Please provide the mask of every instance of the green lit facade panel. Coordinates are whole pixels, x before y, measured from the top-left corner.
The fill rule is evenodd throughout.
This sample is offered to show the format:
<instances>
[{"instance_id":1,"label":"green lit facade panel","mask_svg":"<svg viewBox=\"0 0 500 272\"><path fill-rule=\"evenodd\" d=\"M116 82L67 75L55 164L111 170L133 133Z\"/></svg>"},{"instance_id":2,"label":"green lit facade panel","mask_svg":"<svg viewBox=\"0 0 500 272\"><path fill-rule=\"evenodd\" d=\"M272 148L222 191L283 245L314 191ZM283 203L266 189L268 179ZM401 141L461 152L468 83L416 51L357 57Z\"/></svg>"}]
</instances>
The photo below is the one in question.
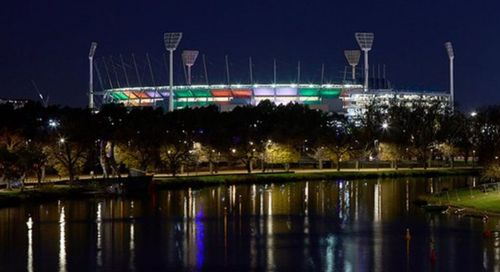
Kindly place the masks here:
<instances>
[{"instance_id":1,"label":"green lit facade panel","mask_svg":"<svg viewBox=\"0 0 500 272\"><path fill-rule=\"evenodd\" d=\"M114 99L119 100L128 100L129 98L122 92L114 92L111 94Z\"/></svg>"},{"instance_id":2,"label":"green lit facade panel","mask_svg":"<svg viewBox=\"0 0 500 272\"><path fill-rule=\"evenodd\" d=\"M341 93L341 89L337 88L338 89L321 89L320 93L322 97L333 98L339 97Z\"/></svg>"},{"instance_id":3,"label":"green lit facade panel","mask_svg":"<svg viewBox=\"0 0 500 272\"><path fill-rule=\"evenodd\" d=\"M210 90L206 89L190 89L191 92L194 97L210 97L212 96Z\"/></svg>"},{"instance_id":4,"label":"green lit facade panel","mask_svg":"<svg viewBox=\"0 0 500 272\"><path fill-rule=\"evenodd\" d=\"M183 90L175 90L175 96L178 97L191 97L193 96L190 90L186 89L181 89Z\"/></svg>"},{"instance_id":5,"label":"green lit facade panel","mask_svg":"<svg viewBox=\"0 0 500 272\"><path fill-rule=\"evenodd\" d=\"M319 89L313 88L303 88L299 89L299 95L302 96L318 96L319 92Z\"/></svg>"},{"instance_id":6,"label":"green lit facade panel","mask_svg":"<svg viewBox=\"0 0 500 272\"><path fill-rule=\"evenodd\" d=\"M214 103L210 101L175 101L175 107L184 107L201 106L206 106Z\"/></svg>"},{"instance_id":7,"label":"green lit facade panel","mask_svg":"<svg viewBox=\"0 0 500 272\"><path fill-rule=\"evenodd\" d=\"M318 101L303 101L302 103L306 105L316 105L321 104L321 101L317 100Z\"/></svg>"}]
</instances>

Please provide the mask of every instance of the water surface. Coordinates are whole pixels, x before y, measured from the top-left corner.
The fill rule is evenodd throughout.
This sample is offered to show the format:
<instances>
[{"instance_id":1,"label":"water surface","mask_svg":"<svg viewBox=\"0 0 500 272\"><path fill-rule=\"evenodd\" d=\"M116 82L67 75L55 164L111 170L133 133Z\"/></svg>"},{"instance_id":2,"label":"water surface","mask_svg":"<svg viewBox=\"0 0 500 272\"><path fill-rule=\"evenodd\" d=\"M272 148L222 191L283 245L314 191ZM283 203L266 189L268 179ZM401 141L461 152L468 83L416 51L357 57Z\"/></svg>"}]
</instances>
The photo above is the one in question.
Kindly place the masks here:
<instances>
[{"instance_id":1,"label":"water surface","mask_svg":"<svg viewBox=\"0 0 500 272\"><path fill-rule=\"evenodd\" d=\"M340 271L465 271L500 270L500 237L495 234L493 239L482 239L482 232L487 229L500 229L498 219L491 219L486 223L479 219L445 215L427 214L412 204L417 195L473 184L476 179L469 177L449 178L393 179L388 180L322 181L261 185L222 186L199 189L163 191L146 198L129 198L64 200L0 209L0 271L167 271L199 270ZM437 261L433 266L429 259L431 241L435 241ZM410 228L412 238L408 244L404 238L406 228Z\"/></svg>"}]
</instances>

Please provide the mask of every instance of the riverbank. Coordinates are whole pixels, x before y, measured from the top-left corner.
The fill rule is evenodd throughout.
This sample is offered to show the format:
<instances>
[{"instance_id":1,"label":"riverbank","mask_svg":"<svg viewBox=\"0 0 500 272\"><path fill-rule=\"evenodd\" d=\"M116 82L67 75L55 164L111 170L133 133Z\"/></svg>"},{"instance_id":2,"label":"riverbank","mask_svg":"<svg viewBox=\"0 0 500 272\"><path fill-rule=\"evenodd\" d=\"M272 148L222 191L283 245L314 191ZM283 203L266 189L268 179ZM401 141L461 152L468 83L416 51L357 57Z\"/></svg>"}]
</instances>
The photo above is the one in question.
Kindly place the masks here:
<instances>
[{"instance_id":1,"label":"riverbank","mask_svg":"<svg viewBox=\"0 0 500 272\"><path fill-rule=\"evenodd\" d=\"M463 214L469 214L473 215L484 214L498 216L500 216L500 190L488 190L484 191L479 188L462 188L441 193L440 195L422 196L420 199L427 201L428 203L442 205L450 205L455 211L459 211Z\"/></svg>"},{"instance_id":2,"label":"riverbank","mask_svg":"<svg viewBox=\"0 0 500 272\"><path fill-rule=\"evenodd\" d=\"M270 173L236 174L203 175L195 176L165 177L154 177L154 181L157 188L196 187L210 186L224 184L267 183L280 183L293 181L314 180L345 179L364 179L385 178L408 177L423 177L469 175L479 175L481 169L463 168L444 168L435 169L409 169L389 170L385 169L381 170L373 169L361 171L357 170L327 171L323 170L302 172L282 172Z\"/></svg>"},{"instance_id":3,"label":"riverbank","mask_svg":"<svg viewBox=\"0 0 500 272\"><path fill-rule=\"evenodd\" d=\"M0 207L6 206L17 205L21 203L32 201L38 201L51 200L71 197L72 198L85 197L94 190L94 186L70 185L43 185L39 187L30 188L26 188L22 190L18 189L10 190L0 190Z\"/></svg>"},{"instance_id":4,"label":"riverbank","mask_svg":"<svg viewBox=\"0 0 500 272\"><path fill-rule=\"evenodd\" d=\"M158 189L169 189L193 187L203 187L227 184L281 183L308 180L359 179L394 178L401 177L427 177L442 176L475 175L479 175L479 169L463 168L456 168L454 169L419 169L379 170L373 169L360 171L356 170L328 171L322 170L314 171L259 173L250 174L238 173L211 175L168 177L162 176L153 178L154 183ZM32 201L39 201L69 198L92 197L97 195L104 196L110 195L114 197L117 194L109 194L104 192L103 188L112 184L128 184L132 189L132 193L145 195L146 190L141 181L145 177L137 177L135 178L130 178L99 180L81 180L72 184L62 181L56 184L45 184L41 186L28 187L23 190L16 189L11 191L5 190L0 190L0 207L15 205ZM145 179L151 180L151 176Z\"/></svg>"}]
</instances>

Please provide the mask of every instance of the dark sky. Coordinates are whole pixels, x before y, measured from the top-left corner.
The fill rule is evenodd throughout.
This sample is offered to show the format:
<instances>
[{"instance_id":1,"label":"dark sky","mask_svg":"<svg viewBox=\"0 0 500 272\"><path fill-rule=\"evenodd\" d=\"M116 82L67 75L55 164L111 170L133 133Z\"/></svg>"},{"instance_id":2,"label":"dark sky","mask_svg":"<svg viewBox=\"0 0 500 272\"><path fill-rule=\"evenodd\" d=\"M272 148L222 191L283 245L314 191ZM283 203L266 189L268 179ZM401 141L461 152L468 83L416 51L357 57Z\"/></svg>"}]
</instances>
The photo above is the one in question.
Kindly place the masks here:
<instances>
[{"instance_id":1,"label":"dark sky","mask_svg":"<svg viewBox=\"0 0 500 272\"><path fill-rule=\"evenodd\" d=\"M198 49L207 56L211 81L222 81L224 72L224 54L230 55L232 79L243 82L248 78L246 61L249 55L254 58L256 79L262 81L272 77L272 58L276 57L278 64L278 82L296 77L294 67L298 59L302 61L303 81L318 79L321 63L325 62L327 79L340 79L345 65L343 50L357 47L354 37L356 31L375 32L375 42L369 58L373 64L386 64L388 76L397 87L427 87L444 90L448 89L448 60L443 44L449 40L453 42L456 54L456 100L466 111L481 105L500 103L500 75L495 64L500 58L494 51L500 49L500 1L416 0L323 0L292 1L288 0L231 0L133 1L129 0L113 1L71 1L65 0L5 1L0 12L0 66L0 97L20 97L35 98L35 92L30 80L35 80L41 90L50 93L52 103L79 106L86 105L88 51L91 40L99 43L96 58L124 55L127 60L132 52L141 58L148 52L153 56L159 83L166 80L160 56L164 53L163 33L167 31L183 31L184 36L179 49ZM194 73L195 81L201 76L201 62L197 62ZM176 78L182 78L179 69Z\"/></svg>"}]
</instances>

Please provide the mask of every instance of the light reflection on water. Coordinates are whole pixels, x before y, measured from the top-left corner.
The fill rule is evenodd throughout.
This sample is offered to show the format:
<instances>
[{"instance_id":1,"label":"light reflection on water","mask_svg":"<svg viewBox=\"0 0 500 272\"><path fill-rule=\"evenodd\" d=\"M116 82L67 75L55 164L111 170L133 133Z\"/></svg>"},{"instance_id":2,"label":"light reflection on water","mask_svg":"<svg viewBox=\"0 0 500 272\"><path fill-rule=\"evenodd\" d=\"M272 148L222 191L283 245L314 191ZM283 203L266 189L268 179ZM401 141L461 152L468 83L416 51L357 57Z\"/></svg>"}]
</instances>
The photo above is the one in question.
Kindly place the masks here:
<instances>
[{"instance_id":1,"label":"light reflection on water","mask_svg":"<svg viewBox=\"0 0 500 272\"><path fill-rule=\"evenodd\" d=\"M202 189L175 190L159 192L156 199L94 199L56 202L0 209L0 271L39 270L79 271L102 270L140 271L145 270L178 270L182 268L190 270L216 269L241 270L270 270L385 271L430 271L429 252L430 241L434 240L438 254L437 271L461 268L469 271L481 266L486 270L500 270L500 237L496 232L491 240L481 238L484 229L500 229L499 220L491 218L486 224L476 219L424 214L420 209L411 204L417 195L451 188L455 185L473 184L476 180L461 178L453 182L450 178L386 180L313 182L265 185L220 186ZM407 247L404 236L407 227L411 228L412 238ZM27 225L20 233L19 223Z\"/></svg>"},{"instance_id":2,"label":"light reflection on water","mask_svg":"<svg viewBox=\"0 0 500 272\"><path fill-rule=\"evenodd\" d=\"M29 215L28 220L26 223L28 232L28 239L27 264L27 270L28 272L32 272L34 271L33 266L33 238L32 240L33 234L32 226L33 228L33 221L31 215L30 217Z\"/></svg>"}]
</instances>

